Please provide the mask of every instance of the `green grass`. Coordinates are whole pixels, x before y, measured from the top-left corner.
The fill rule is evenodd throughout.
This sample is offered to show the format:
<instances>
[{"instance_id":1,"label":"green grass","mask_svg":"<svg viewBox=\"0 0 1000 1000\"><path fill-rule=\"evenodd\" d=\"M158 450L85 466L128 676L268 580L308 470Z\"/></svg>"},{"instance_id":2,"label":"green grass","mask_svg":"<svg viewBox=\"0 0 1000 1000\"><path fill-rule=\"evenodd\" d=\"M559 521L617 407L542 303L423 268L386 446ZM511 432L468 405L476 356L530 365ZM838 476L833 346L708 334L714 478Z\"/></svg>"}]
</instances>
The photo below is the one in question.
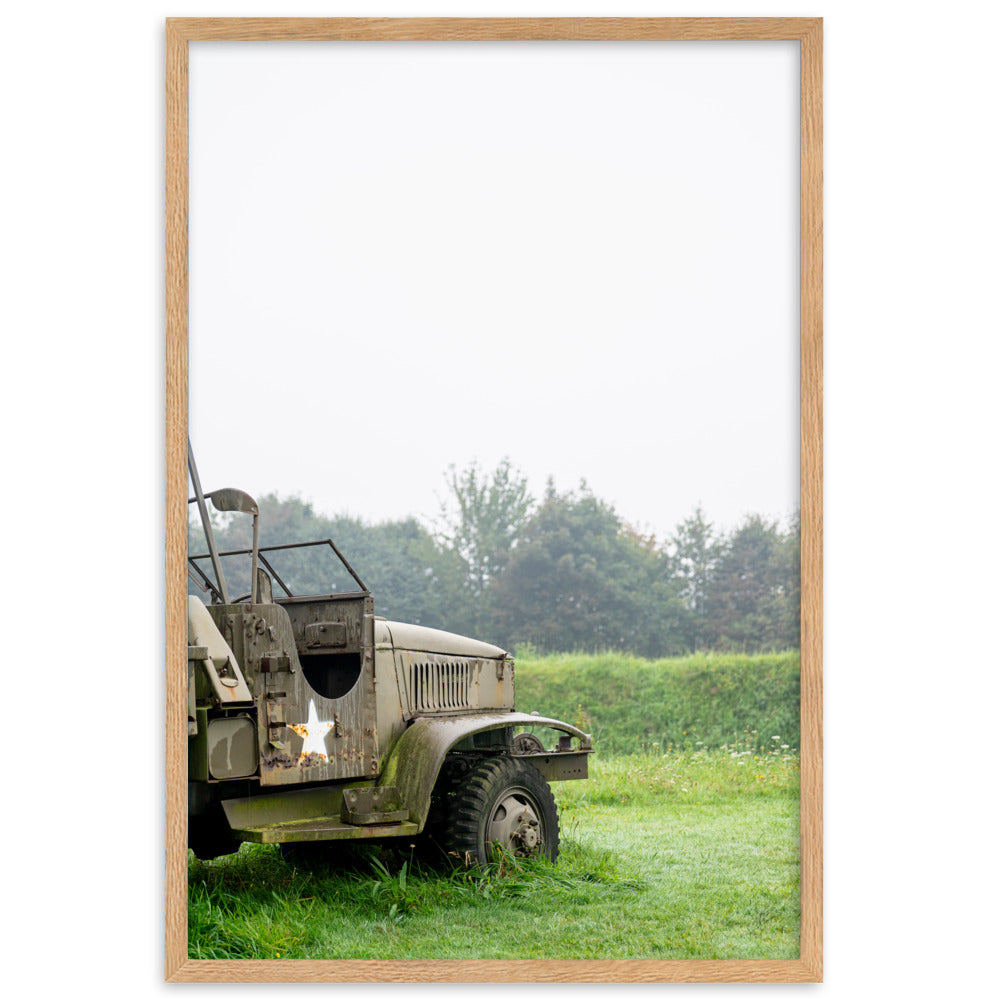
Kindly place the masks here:
<instances>
[{"instance_id":1,"label":"green grass","mask_svg":"<svg viewBox=\"0 0 1000 1000\"><path fill-rule=\"evenodd\" d=\"M642 754L591 759L591 779L554 784L560 815L563 847L557 864L503 860L483 871L453 871L427 866L407 842L383 853L371 845L340 850L339 863L307 866L286 859L277 848L245 845L238 854L206 863L191 859L189 867L189 953L192 958L340 959L659 958L739 959L797 957L799 935L798 754L771 740L765 753L746 743L711 750L650 747Z\"/></svg>"},{"instance_id":2,"label":"green grass","mask_svg":"<svg viewBox=\"0 0 1000 1000\"><path fill-rule=\"evenodd\" d=\"M800 747L800 659L798 651L755 655L707 654L650 660L615 653L538 655L521 649L516 662L516 688L518 709L574 722L593 735L604 753L634 753L654 743L660 746L718 747L755 736L758 747L776 734L791 747Z\"/></svg>"}]
</instances>

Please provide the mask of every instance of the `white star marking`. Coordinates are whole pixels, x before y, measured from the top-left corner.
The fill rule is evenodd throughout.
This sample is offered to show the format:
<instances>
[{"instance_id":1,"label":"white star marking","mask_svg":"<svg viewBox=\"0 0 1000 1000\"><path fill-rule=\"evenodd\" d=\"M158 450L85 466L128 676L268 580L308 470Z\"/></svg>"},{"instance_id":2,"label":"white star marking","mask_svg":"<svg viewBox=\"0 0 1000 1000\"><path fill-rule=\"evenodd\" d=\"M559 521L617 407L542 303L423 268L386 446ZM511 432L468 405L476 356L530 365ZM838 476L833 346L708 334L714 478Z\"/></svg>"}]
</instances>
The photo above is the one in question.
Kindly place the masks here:
<instances>
[{"instance_id":1,"label":"white star marking","mask_svg":"<svg viewBox=\"0 0 1000 1000\"><path fill-rule=\"evenodd\" d=\"M291 729L305 740L300 755L300 761L305 757L311 754L317 754L327 760L325 741L326 734L334 727L334 723L319 720L315 707L314 701L310 699L309 714L307 724L291 725Z\"/></svg>"}]
</instances>

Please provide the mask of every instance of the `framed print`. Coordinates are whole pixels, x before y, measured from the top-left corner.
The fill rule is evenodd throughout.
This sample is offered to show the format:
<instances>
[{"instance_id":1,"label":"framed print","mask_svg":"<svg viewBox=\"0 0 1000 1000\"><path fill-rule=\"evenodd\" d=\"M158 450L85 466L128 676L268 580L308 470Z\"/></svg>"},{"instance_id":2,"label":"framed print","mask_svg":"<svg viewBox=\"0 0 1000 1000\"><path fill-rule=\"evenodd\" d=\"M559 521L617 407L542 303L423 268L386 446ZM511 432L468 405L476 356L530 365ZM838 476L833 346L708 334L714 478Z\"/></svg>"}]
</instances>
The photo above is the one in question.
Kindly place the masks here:
<instances>
[{"instance_id":1,"label":"framed print","mask_svg":"<svg viewBox=\"0 0 1000 1000\"><path fill-rule=\"evenodd\" d=\"M166 978L170 981L816 982L822 976L822 20L813 18L329 18L173 18L166 21L166 510Z\"/></svg>"}]
</instances>

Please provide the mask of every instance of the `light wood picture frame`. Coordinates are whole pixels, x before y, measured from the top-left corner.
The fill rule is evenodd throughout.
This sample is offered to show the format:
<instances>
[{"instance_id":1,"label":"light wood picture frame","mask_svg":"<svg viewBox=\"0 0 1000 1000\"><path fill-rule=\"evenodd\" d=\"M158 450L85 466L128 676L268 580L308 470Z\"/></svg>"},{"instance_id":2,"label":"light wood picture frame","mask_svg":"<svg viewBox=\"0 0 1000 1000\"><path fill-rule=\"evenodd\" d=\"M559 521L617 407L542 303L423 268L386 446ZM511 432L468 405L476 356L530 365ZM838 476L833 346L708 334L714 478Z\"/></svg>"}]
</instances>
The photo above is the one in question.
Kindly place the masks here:
<instances>
[{"instance_id":1,"label":"light wood picture frame","mask_svg":"<svg viewBox=\"0 0 1000 1000\"><path fill-rule=\"evenodd\" d=\"M822 637L823 633L822 308L823 284L822 207L822 18L171 18L166 20L166 651L166 822L165 977L167 981L262 982L682 982L817 982L822 980L823 871L822 850ZM783 41L798 42L800 57L800 279L801 671L801 903L799 960L731 961L577 960L469 961L198 961L187 959L186 718L185 589L187 549L188 321L188 70L190 41L396 41L524 40Z\"/></svg>"}]
</instances>

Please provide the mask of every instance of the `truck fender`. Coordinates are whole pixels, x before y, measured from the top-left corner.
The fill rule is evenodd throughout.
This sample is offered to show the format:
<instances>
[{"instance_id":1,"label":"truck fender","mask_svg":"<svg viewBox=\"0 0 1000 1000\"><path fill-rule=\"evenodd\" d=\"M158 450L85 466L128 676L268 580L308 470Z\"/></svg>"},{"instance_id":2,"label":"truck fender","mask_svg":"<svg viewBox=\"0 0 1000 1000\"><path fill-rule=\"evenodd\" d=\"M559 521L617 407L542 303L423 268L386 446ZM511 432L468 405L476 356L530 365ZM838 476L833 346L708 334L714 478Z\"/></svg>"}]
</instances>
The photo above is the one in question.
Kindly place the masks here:
<instances>
[{"instance_id":1,"label":"truck fender","mask_svg":"<svg viewBox=\"0 0 1000 1000\"><path fill-rule=\"evenodd\" d=\"M398 789L403 805L409 810L410 820L423 829L429 811L431 795L446 755L457 743L471 735L512 726L544 727L562 731L580 740L580 750L591 751L591 736L567 723L536 715L515 712L444 718L417 718L399 737L387 758L377 784L394 786Z\"/></svg>"}]
</instances>

